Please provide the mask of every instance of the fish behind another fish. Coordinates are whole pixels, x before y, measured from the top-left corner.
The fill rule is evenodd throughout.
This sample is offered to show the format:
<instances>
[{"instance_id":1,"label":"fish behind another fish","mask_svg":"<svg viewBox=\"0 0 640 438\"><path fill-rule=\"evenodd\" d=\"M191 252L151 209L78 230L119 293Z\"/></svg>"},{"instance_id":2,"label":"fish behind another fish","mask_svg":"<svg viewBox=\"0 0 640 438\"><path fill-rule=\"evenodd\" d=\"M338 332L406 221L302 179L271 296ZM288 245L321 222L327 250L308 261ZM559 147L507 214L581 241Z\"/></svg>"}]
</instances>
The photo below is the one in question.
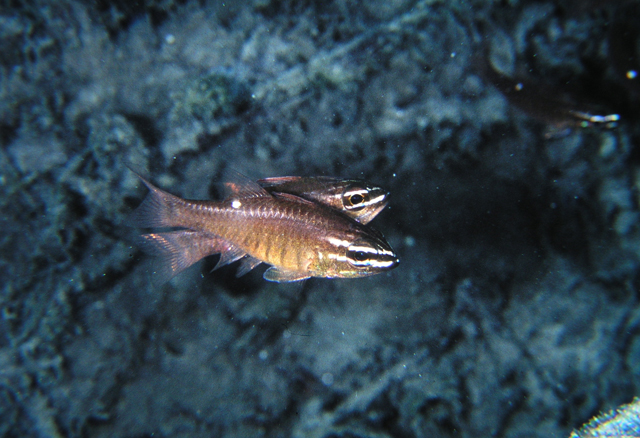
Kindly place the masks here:
<instances>
[{"instance_id":1,"label":"fish behind another fish","mask_svg":"<svg viewBox=\"0 0 640 438\"><path fill-rule=\"evenodd\" d=\"M323 176L315 177L306 177L290 176L288 177L276 177L263 179L256 181L270 193L281 192L292 194L311 201L322 203L343 213L364 224L370 222L387 204L388 191L358 179L343 179Z\"/></svg>"}]
</instances>

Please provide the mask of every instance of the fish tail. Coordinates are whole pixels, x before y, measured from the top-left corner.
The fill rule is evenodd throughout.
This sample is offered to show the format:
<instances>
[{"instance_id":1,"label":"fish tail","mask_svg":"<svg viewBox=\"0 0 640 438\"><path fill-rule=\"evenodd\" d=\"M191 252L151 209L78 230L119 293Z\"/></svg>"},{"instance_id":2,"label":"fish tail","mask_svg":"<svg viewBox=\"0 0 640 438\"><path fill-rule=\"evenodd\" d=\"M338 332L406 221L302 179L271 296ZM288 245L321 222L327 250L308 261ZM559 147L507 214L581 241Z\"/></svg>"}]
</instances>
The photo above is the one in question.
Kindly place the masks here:
<instances>
[{"instance_id":1,"label":"fish tail","mask_svg":"<svg viewBox=\"0 0 640 438\"><path fill-rule=\"evenodd\" d=\"M158 188L141 176L136 173L149 190L149 193L142 203L129 217L127 221L129 226L142 228L163 227L177 227L182 225L177 220L174 213L175 207L183 203L182 199Z\"/></svg>"},{"instance_id":2,"label":"fish tail","mask_svg":"<svg viewBox=\"0 0 640 438\"><path fill-rule=\"evenodd\" d=\"M229 245L226 241L208 233L189 230L144 234L139 237L142 250L158 258L153 270L152 278L154 285L164 284L176 275L189 267L203 258L214 254L226 251Z\"/></svg>"}]
</instances>

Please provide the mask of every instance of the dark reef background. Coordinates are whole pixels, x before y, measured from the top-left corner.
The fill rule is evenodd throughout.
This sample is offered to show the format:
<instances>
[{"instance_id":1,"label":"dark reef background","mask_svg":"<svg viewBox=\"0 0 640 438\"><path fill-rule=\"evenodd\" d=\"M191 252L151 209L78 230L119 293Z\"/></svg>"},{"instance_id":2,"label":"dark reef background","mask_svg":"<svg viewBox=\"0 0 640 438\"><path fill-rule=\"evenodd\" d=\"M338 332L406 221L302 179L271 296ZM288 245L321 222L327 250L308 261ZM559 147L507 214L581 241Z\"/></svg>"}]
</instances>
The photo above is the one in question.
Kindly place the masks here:
<instances>
[{"instance_id":1,"label":"dark reef background","mask_svg":"<svg viewBox=\"0 0 640 438\"><path fill-rule=\"evenodd\" d=\"M640 396L640 113L632 66L640 64L640 16L636 2L499 0L171 1L1 0L0 5L0 273L0 436L5 437L545 437L565 437L593 416ZM373 221L400 255L401 266L388 274L356 280L311 280L301 285L267 283L261 277L264 267L236 280L234 264L211 274L214 256L158 288L149 282L150 259L132 244L137 232L123 223L147 192L127 166L139 169L165 190L190 198L212 198L230 168L254 178L287 175L328 175L365 178L391 190L390 205ZM566 122L536 111L557 96L555 90L564 90L577 110L587 101L622 117L616 128L556 129ZM487 77L487 65L513 77L523 73L533 84L532 110L517 108Z\"/></svg>"}]
</instances>

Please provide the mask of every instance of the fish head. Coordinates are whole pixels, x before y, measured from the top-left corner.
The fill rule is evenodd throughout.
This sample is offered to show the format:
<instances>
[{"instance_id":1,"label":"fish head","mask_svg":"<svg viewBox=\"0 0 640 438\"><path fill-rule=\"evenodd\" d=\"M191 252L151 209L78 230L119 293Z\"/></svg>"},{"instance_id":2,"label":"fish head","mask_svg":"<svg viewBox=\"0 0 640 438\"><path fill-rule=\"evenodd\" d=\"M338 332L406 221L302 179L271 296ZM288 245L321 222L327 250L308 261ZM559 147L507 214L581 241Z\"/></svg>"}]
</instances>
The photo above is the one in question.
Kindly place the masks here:
<instances>
[{"instance_id":1,"label":"fish head","mask_svg":"<svg viewBox=\"0 0 640 438\"><path fill-rule=\"evenodd\" d=\"M292 194L308 200L315 201L341 212L361 223L365 224L372 220L387 204L388 192L380 187L370 184L363 180L357 179L344 179L324 176L312 177L302 177L290 176L261 179L257 182L271 193L280 192Z\"/></svg>"},{"instance_id":2,"label":"fish head","mask_svg":"<svg viewBox=\"0 0 640 438\"><path fill-rule=\"evenodd\" d=\"M351 239L335 239L336 243L329 258L332 262L332 266L327 268L327 272L318 276L323 276L347 278L362 277L376 274L393 269L399 264L399 260L396 254L380 233L376 232L356 235Z\"/></svg>"},{"instance_id":3,"label":"fish head","mask_svg":"<svg viewBox=\"0 0 640 438\"><path fill-rule=\"evenodd\" d=\"M343 211L351 217L364 224L370 222L387 204L388 192L380 187L371 185L359 180L350 180L344 187L339 196L339 209Z\"/></svg>"}]
</instances>

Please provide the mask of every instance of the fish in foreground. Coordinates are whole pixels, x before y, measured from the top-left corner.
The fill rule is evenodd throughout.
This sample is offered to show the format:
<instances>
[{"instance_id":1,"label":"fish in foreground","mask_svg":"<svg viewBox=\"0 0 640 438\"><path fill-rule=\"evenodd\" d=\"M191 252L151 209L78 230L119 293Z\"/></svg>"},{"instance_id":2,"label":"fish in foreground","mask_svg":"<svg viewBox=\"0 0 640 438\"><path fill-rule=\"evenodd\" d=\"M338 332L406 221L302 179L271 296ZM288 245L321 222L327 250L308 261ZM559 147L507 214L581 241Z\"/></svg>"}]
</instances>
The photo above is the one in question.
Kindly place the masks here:
<instances>
[{"instance_id":1,"label":"fish in foreground","mask_svg":"<svg viewBox=\"0 0 640 438\"><path fill-rule=\"evenodd\" d=\"M232 182L225 185L228 195L224 201L187 200L163 191L138 175L151 192L131 216L132 225L147 228L178 228L178 230L145 234L141 236L144 249L159 256L161 264L155 272L155 282L162 283L206 256L221 253L215 269L238 260L240 264L237 275L242 276L263 262L272 265L263 275L269 281L286 282L303 280L311 277L348 278L372 275L395 268L400 261L381 233L326 205L308 200L290 193L275 191L271 193L257 183L239 176Z\"/></svg>"}]
</instances>

